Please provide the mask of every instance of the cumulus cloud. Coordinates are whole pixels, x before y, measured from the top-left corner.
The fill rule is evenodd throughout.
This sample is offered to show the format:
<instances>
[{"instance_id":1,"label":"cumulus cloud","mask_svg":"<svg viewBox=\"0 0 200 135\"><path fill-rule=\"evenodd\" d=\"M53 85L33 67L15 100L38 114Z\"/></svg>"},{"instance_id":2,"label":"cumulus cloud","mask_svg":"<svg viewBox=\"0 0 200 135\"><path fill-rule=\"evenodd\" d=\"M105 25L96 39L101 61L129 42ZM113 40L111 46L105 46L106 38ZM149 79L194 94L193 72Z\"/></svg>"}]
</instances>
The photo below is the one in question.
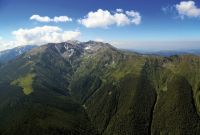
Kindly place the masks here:
<instances>
[{"instance_id":1,"label":"cumulus cloud","mask_svg":"<svg viewBox=\"0 0 200 135\"><path fill-rule=\"evenodd\" d=\"M181 17L183 19L185 16L190 17L200 17L200 8L197 7L195 3L196 2L189 0L191 1L182 1L178 4L175 5L176 9Z\"/></svg>"},{"instance_id":2,"label":"cumulus cloud","mask_svg":"<svg viewBox=\"0 0 200 135\"><path fill-rule=\"evenodd\" d=\"M123 9L116 9L116 12L123 12Z\"/></svg>"},{"instance_id":3,"label":"cumulus cloud","mask_svg":"<svg viewBox=\"0 0 200 135\"><path fill-rule=\"evenodd\" d=\"M107 10L98 9L98 10L94 12L92 11L87 14L84 18L78 20L78 22L88 28L107 28L111 25L114 25L121 26L133 24L137 25L141 23L141 16L139 12L133 10L124 12L123 11L122 9L116 9L117 12L113 13L113 14Z\"/></svg>"},{"instance_id":4,"label":"cumulus cloud","mask_svg":"<svg viewBox=\"0 0 200 135\"><path fill-rule=\"evenodd\" d=\"M72 18L71 18L67 16L56 16L53 18L51 18L47 16L33 15L30 17L30 20L34 20L40 22L57 22L55 23L62 22L68 22L72 21Z\"/></svg>"},{"instance_id":5,"label":"cumulus cloud","mask_svg":"<svg viewBox=\"0 0 200 135\"><path fill-rule=\"evenodd\" d=\"M126 14L131 17L132 17L130 20L131 22L137 25L139 25L141 22L141 17L139 12L136 12L132 10L133 11L126 11Z\"/></svg>"},{"instance_id":6,"label":"cumulus cloud","mask_svg":"<svg viewBox=\"0 0 200 135\"><path fill-rule=\"evenodd\" d=\"M7 50L5 49L10 49L16 47L20 45L17 41L11 41L3 40L3 37L0 41L0 51Z\"/></svg>"},{"instance_id":7,"label":"cumulus cloud","mask_svg":"<svg viewBox=\"0 0 200 135\"><path fill-rule=\"evenodd\" d=\"M56 26L45 26L41 27L37 27L30 29L22 29L22 28L12 32L12 33L15 37L17 42L21 44L21 45L25 45L29 44L34 45L39 45L51 42L51 43L55 43L62 42L69 40L73 40L77 39L80 35L81 33L78 31L65 31L60 28Z\"/></svg>"}]
</instances>

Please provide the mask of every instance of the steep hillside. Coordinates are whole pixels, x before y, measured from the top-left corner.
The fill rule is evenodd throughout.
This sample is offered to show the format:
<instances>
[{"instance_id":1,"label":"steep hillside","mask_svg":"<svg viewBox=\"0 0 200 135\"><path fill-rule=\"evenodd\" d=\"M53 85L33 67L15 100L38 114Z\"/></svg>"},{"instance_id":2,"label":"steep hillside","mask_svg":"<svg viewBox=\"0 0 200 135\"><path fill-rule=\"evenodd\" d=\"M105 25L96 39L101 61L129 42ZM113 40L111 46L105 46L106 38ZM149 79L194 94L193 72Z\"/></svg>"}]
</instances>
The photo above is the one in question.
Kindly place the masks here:
<instances>
[{"instance_id":1,"label":"steep hillside","mask_svg":"<svg viewBox=\"0 0 200 135\"><path fill-rule=\"evenodd\" d=\"M100 134L105 135L162 134L200 134L200 78L200 57L187 55L168 57L145 56L134 53L130 53L119 50L108 44L99 42L90 41L88 42L67 42L56 44L51 43L40 47L35 48L12 61L0 67L0 134L5 135L28 134L32 135L39 134L43 135L50 134L75 134L89 135Z\"/></svg>"},{"instance_id":2,"label":"steep hillside","mask_svg":"<svg viewBox=\"0 0 200 135\"><path fill-rule=\"evenodd\" d=\"M82 62L73 76L71 85L72 95L74 95L86 110L89 116L95 125L97 125L98 131L103 134L111 134L115 135L130 134L183 134L184 132L188 133L197 134L200 132L199 105L199 88L198 90L199 82L199 62L200 58L196 56L191 56L187 55L170 57L170 58L150 56L142 56L135 54L129 54L115 50L116 51L111 50L97 53L96 56L89 59L83 58ZM177 81L175 79L169 82L174 76L176 77L180 76L185 81ZM163 102L168 106L172 106L178 109L177 112L167 107L163 106ZM179 86L184 84L183 88L184 94L182 94L182 87ZM186 119L193 119L193 121L189 121ZM163 119L164 115L166 115L166 119ZM171 116L171 120L167 119Z\"/></svg>"},{"instance_id":3,"label":"steep hillside","mask_svg":"<svg viewBox=\"0 0 200 135\"><path fill-rule=\"evenodd\" d=\"M70 76L73 71L69 61L65 60L64 56L60 55L64 46L62 45L49 44L49 45L44 46L34 49L29 52L22 55L14 61L10 62L2 67L0 73L0 102L0 120L0 133L4 135L19 134L29 135L44 134L54 134L58 135L65 134L86 134L84 135L92 134L96 134L95 129L92 125L87 115L82 107L77 103L72 98L69 94L68 88Z\"/></svg>"}]
</instances>

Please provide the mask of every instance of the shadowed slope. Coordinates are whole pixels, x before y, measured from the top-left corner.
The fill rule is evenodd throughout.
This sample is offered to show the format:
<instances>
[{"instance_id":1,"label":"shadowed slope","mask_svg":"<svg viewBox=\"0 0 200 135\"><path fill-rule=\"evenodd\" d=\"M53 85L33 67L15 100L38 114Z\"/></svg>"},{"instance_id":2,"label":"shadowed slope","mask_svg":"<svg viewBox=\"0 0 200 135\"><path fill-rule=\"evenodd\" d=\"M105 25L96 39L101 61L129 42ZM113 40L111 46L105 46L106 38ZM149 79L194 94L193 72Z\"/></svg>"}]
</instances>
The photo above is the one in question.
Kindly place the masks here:
<instances>
[{"instance_id":1,"label":"shadowed slope","mask_svg":"<svg viewBox=\"0 0 200 135\"><path fill-rule=\"evenodd\" d=\"M200 119L198 115L197 114L194 104L192 94L192 90L190 84L182 77L178 76L174 76L167 84L167 91L165 92L161 92L157 101L157 103L154 111L152 127L152 134L174 134L178 135L187 134L199 134L200 132Z\"/></svg>"}]
</instances>

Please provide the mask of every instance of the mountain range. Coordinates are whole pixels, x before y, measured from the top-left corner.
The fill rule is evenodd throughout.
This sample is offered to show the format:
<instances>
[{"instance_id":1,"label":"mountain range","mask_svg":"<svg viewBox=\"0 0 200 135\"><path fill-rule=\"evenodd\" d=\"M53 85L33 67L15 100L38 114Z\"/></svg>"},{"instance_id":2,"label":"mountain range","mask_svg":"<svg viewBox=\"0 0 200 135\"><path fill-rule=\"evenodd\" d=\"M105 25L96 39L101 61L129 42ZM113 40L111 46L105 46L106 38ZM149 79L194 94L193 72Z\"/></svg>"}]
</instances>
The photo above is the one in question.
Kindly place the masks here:
<instances>
[{"instance_id":1,"label":"mountain range","mask_svg":"<svg viewBox=\"0 0 200 135\"><path fill-rule=\"evenodd\" d=\"M166 50L154 52L148 52L144 53L143 51L144 54L153 55L163 56L168 57L176 55L195 55L199 56L200 54L200 50L198 49L194 50Z\"/></svg>"},{"instance_id":2,"label":"mountain range","mask_svg":"<svg viewBox=\"0 0 200 135\"><path fill-rule=\"evenodd\" d=\"M29 49L12 60L7 62L0 67L0 135L98 135L162 135L176 135L191 134L196 135L200 134L200 56L186 54L166 57L153 55L145 55L128 51L120 50L107 43L89 41L87 42L75 42L51 43L38 47L34 47Z\"/></svg>"},{"instance_id":3,"label":"mountain range","mask_svg":"<svg viewBox=\"0 0 200 135\"><path fill-rule=\"evenodd\" d=\"M18 56L34 48L35 47L37 46L31 45L25 45L27 46L22 46L11 49L6 50L2 51L0 51L0 64L3 64L9 61L14 59Z\"/></svg>"},{"instance_id":4,"label":"mountain range","mask_svg":"<svg viewBox=\"0 0 200 135\"><path fill-rule=\"evenodd\" d=\"M195 55L200 56L200 50L198 49L193 49L189 50L191 49L185 50L178 49L176 50L162 50L158 51L150 50L143 50L127 49L122 49L120 50L130 51L135 53L135 52L145 55L149 55L160 56L169 57L177 55Z\"/></svg>"}]
</instances>

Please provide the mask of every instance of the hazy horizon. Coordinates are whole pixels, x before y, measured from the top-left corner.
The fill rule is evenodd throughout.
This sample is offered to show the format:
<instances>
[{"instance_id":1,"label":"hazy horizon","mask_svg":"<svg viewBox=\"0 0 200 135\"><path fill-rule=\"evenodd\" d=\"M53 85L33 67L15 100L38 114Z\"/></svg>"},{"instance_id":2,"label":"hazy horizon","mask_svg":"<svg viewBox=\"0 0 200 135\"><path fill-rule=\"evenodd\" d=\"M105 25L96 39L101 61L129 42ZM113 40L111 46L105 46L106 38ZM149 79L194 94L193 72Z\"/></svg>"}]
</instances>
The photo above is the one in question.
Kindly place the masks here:
<instances>
[{"instance_id":1,"label":"hazy horizon","mask_svg":"<svg viewBox=\"0 0 200 135\"><path fill-rule=\"evenodd\" d=\"M124 49L141 52L150 52L167 51L187 51L196 50L200 50L200 41L108 41L98 40L94 40L92 41L103 42L108 43L115 47L120 49ZM0 51L2 51L15 48L15 46L10 46L7 48L0 48ZM78 40L78 41L82 42L86 42L91 40L83 41ZM19 47L22 46L28 46L26 45L19 45ZM41 46L42 45L38 45L34 44L37 46ZM67 42L69 41L64 41ZM46 44L41 44L44 45ZM49 43L51 43L50 41ZM32 45L34 45L33 43ZM16 47L18 47L17 45Z\"/></svg>"},{"instance_id":2,"label":"hazy horizon","mask_svg":"<svg viewBox=\"0 0 200 135\"><path fill-rule=\"evenodd\" d=\"M200 49L200 41L120 41L112 43L115 47L122 49L125 49L139 51L149 52L164 51L187 51L191 50Z\"/></svg>"}]
</instances>

